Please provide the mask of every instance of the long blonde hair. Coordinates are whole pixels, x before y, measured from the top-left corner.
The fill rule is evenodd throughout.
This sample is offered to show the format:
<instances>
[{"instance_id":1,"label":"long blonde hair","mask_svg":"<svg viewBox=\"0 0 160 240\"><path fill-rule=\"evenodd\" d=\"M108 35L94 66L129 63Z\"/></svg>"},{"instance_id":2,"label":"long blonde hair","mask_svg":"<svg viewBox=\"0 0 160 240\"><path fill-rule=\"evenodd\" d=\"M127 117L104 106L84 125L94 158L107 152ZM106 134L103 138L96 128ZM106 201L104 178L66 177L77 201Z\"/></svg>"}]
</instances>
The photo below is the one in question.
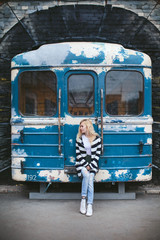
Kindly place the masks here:
<instances>
[{"instance_id":1,"label":"long blonde hair","mask_svg":"<svg viewBox=\"0 0 160 240\"><path fill-rule=\"evenodd\" d=\"M78 141L80 137L81 139L82 134L80 130L80 126L83 121L84 123L85 124L89 135L96 136L94 137L99 136L98 133L95 132L92 122L90 119L83 119L80 123L77 136L76 140Z\"/></svg>"}]
</instances>

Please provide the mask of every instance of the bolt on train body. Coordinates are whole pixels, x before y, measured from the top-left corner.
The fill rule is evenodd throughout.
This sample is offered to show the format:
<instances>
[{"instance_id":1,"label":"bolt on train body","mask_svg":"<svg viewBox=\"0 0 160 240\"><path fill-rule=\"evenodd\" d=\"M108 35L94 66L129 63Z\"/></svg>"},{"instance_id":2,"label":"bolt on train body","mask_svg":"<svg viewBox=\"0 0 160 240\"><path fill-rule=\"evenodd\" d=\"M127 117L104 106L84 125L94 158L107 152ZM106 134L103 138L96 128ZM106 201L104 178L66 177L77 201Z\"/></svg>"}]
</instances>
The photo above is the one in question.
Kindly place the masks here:
<instances>
[{"instance_id":1,"label":"bolt on train body","mask_svg":"<svg viewBox=\"0 0 160 240\"><path fill-rule=\"evenodd\" d=\"M117 44L82 42L67 42L65 43L49 44L41 46L39 49L23 53L16 56L12 59L11 71L12 89L12 112L11 119L12 151L12 178L18 181L53 182L79 182L80 180L75 171L75 142L80 121L85 118L91 119L96 132L98 132L102 139L102 153L99 162L99 171L96 175L95 182L117 182L140 181L149 181L152 177L152 128L151 105L151 61L149 56L140 52L123 48L121 45Z\"/></svg>"}]
</instances>

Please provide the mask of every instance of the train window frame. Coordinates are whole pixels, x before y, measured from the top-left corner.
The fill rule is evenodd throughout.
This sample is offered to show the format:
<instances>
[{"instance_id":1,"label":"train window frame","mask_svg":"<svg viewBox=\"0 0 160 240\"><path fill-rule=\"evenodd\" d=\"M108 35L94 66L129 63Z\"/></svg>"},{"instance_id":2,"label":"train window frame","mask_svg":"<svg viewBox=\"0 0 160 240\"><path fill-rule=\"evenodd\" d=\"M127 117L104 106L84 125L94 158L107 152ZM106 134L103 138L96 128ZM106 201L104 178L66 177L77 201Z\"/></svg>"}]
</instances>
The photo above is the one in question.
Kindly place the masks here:
<instances>
[{"instance_id":1,"label":"train window frame","mask_svg":"<svg viewBox=\"0 0 160 240\"><path fill-rule=\"evenodd\" d=\"M95 73L90 71L84 70L80 70L76 71L72 71L67 73L67 110L68 114L69 114L73 117L90 117L94 115L96 110L95 109L95 83L96 79L95 75L94 77ZM93 112L91 114L87 115L76 115L72 114L69 110L69 80L70 76L72 76L73 75L90 75L92 77L93 81Z\"/></svg>"},{"instance_id":2,"label":"train window frame","mask_svg":"<svg viewBox=\"0 0 160 240\"><path fill-rule=\"evenodd\" d=\"M106 114L112 117L136 117L142 115L144 112L144 106L145 102L144 95L145 97L144 90L145 92L144 83L144 76L142 72L137 70L131 69L112 69L108 71L105 76L105 94L104 101L105 99L104 104L104 110ZM134 115L129 114L131 115L127 114L123 115L113 115L107 112L106 105L106 100L107 96L106 91L107 77L108 73L109 73L113 71L117 71L130 72L138 72L142 77L143 84L142 88L143 86L142 92L143 90L143 94L142 105L143 103L142 109L140 113L136 115L132 114Z\"/></svg>"},{"instance_id":3,"label":"train window frame","mask_svg":"<svg viewBox=\"0 0 160 240\"><path fill-rule=\"evenodd\" d=\"M36 69L28 70L24 69L26 70L21 71L18 76L18 111L22 117L29 118L44 118L55 117L57 115L57 111L58 107L57 108L58 101L57 99L58 95L57 88L58 82L57 78L58 80L56 73L53 71L49 69L41 70L43 69ZM20 88L21 84L20 82L20 78L23 73L27 73L25 72L51 72L54 76L56 80L55 86L56 92L56 109L55 114L51 115L26 115L21 112L20 105ZM36 111L37 113L37 110Z\"/></svg>"}]
</instances>

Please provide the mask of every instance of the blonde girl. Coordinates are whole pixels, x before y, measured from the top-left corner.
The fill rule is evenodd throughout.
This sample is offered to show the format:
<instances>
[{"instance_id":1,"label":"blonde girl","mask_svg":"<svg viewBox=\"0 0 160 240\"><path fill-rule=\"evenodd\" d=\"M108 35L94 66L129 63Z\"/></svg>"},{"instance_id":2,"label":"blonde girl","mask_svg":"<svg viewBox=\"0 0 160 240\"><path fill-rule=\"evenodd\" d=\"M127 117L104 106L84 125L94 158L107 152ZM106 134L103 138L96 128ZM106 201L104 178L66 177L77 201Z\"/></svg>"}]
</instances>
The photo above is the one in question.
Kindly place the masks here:
<instances>
[{"instance_id":1,"label":"blonde girl","mask_svg":"<svg viewBox=\"0 0 160 240\"><path fill-rule=\"evenodd\" d=\"M99 166L98 161L99 163L99 159L101 152L101 139L97 133L95 131L92 123L91 120L87 119L83 119L80 123L80 124L76 140L76 167L77 173L80 178L82 178L81 197L82 197L80 205L80 213L85 214L87 215L85 216L92 216L93 212L93 207L92 209L94 194L94 178L96 173L98 172Z\"/></svg>"}]
</instances>

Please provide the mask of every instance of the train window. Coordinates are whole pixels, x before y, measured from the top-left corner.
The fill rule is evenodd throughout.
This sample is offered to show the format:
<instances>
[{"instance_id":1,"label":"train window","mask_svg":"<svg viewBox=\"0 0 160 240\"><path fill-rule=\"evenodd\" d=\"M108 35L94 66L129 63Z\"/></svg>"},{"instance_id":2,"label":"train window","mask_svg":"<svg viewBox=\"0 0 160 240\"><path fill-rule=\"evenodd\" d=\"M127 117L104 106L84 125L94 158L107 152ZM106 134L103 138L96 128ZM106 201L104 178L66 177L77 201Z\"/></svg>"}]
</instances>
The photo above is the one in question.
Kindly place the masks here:
<instances>
[{"instance_id":1,"label":"train window","mask_svg":"<svg viewBox=\"0 0 160 240\"><path fill-rule=\"evenodd\" d=\"M109 71L106 76L106 89L105 108L107 113L111 115L138 115L142 113L143 109L143 76L140 72L134 71L121 71L116 70L114 71Z\"/></svg>"},{"instance_id":2,"label":"train window","mask_svg":"<svg viewBox=\"0 0 160 240\"><path fill-rule=\"evenodd\" d=\"M50 71L27 71L22 73L21 73L19 77L19 97L20 95L19 107L21 114L25 116L52 116L56 114L57 98L57 81L56 77L54 73Z\"/></svg>"},{"instance_id":3,"label":"train window","mask_svg":"<svg viewBox=\"0 0 160 240\"><path fill-rule=\"evenodd\" d=\"M94 80L92 76L88 74L73 74L69 76L68 81L68 110L70 114L75 115L89 115L93 114L94 110Z\"/></svg>"}]
</instances>

